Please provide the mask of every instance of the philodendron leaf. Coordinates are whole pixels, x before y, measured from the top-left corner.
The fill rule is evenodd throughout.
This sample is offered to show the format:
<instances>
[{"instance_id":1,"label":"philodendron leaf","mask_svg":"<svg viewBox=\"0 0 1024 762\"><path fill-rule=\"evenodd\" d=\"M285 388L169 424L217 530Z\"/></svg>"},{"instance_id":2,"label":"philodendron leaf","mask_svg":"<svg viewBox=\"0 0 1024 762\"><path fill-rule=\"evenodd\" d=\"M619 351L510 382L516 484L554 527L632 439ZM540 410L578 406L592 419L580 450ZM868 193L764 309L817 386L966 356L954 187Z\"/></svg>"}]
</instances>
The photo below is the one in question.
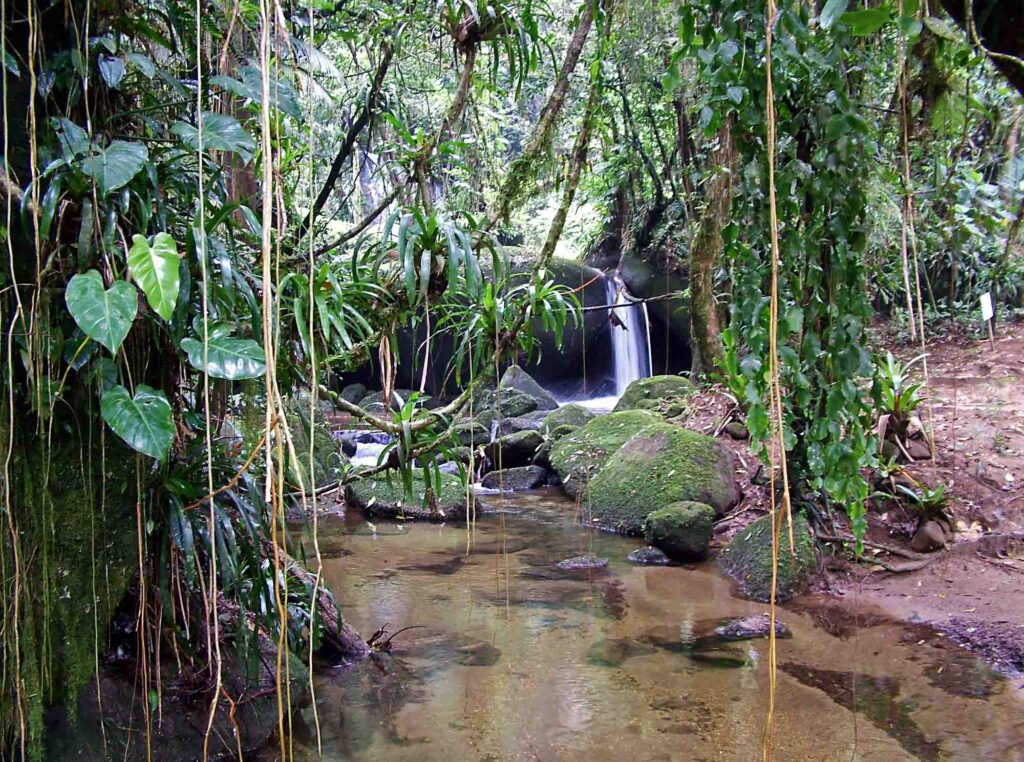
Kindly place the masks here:
<instances>
[{"instance_id":1,"label":"philodendron leaf","mask_svg":"<svg viewBox=\"0 0 1024 762\"><path fill-rule=\"evenodd\" d=\"M173 442L175 431L170 404L163 393L140 383L133 398L125 387L117 385L109 389L101 398L101 413L104 420L116 434L135 450L158 460L165 459Z\"/></svg>"},{"instance_id":2,"label":"philodendron leaf","mask_svg":"<svg viewBox=\"0 0 1024 762\"><path fill-rule=\"evenodd\" d=\"M155 235L152 244L143 236L137 234L133 236L133 244L128 255L128 262L133 278L147 297L147 301L154 311L165 320L171 320L180 287L179 257L174 240L168 233L162 232Z\"/></svg>"},{"instance_id":3,"label":"philodendron leaf","mask_svg":"<svg viewBox=\"0 0 1024 762\"><path fill-rule=\"evenodd\" d=\"M82 171L96 180L99 191L103 195L122 187L132 180L144 167L149 159L148 149L141 143L121 141L114 141L106 148L82 160L81 165Z\"/></svg>"},{"instance_id":4,"label":"philodendron leaf","mask_svg":"<svg viewBox=\"0 0 1024 762\"><path fill-rule=\"evenodd\" d=\"M246 162L251 159L256 146L255 141L238 120L231 116L214 112L204 111L202 115L203 138L202 143L204 150L217 150L237 153ZM185 122L177 122L170 130L180 137L185 145L194 150L198 149L200 142L197 128Z\"/></svg>"},{"instance_id":5,"label":"philodendron leaf","mask_svg":"<svg viewBox=\"0 0 1024 762\"><path fill-rule=\"evenodd\" d=\"M128 334L137 312L137 292L126 281L118 280L108 289L104 289L102 277L98 271L90 270L74 276L66 287L65 298L68 309L80 329L90 338L99 342L114 355Z\"/></svg>"},{"instance_id":6,"label":"philodendron leaf","mask_svg":"<svg viewBox=\"0 0 1024 762\"><path fill-rule=\"evenodd\" d=\"M258 378L266 369L263 349L258 343L250 339L230 338L224 335L211 333L204 356L204 346L202 341L191 338L184 338L181 343L182 348L187 352L190 364L199 371L206 370L211 377L232 380Z\"/></svg>"}]
</instances>

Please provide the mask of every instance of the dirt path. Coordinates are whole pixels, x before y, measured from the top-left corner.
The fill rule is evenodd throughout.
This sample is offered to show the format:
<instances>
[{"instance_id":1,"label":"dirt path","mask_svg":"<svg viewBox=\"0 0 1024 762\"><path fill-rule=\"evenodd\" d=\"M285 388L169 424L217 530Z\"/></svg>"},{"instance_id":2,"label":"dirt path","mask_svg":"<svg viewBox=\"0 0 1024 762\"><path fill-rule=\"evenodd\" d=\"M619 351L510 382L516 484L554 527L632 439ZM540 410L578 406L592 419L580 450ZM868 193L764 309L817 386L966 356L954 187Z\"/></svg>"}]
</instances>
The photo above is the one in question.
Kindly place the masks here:
<instances>
[{"instance_id":1,"label":"dirt path","mask_svg":"<svg viewBox=\"0 0 1024 762\"><path fill-rule=\"evenodd\" d=\"M866 604L874 604L900 620L931 622L955 641L980 653L989 661L1011 672L1024 672L1024 542L1002 536L1024 531L1024 329L1009 325L996 340L994 353L986 341L948 339L931 343L928 348L928 378L925 393L930 403L922 416L935 433L936 461L912 463L907 469L915 479L930 485L945 484L958 528L954 544L934 562L917 572L896 574L875 570L853 575L844 592ZM889 515L872 513L869 536L893 544L904 544L913 530L914 517L896 509ZM899 352L905 359L913 356L911 349Z\"/></svg>"}]
</instances>

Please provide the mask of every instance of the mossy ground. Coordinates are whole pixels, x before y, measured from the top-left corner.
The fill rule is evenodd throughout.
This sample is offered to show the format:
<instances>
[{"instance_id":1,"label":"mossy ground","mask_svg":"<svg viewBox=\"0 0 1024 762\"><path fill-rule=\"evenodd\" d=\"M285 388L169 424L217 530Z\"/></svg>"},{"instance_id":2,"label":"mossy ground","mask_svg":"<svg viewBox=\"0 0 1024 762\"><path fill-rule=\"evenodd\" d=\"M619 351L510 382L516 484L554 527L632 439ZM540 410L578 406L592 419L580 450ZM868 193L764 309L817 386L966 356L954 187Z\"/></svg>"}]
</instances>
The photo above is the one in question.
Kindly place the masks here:
<instances>
[{"instance_id":1,"label":"mossy ground","mask_svg":"<svg viewBox=\"0 0 1024 762\"><path fill-rule=\"evenodd\" d=\"M591 479L589 494L591 510L595 521L612 529L630 534L640 534L644 520L651 511L682 501L696 501L708 504L720 513L735 503L739 496L735 478L733 456L723 445L710 437L668 423L657 423L645 428L623 445Z\"/></svg>"},{"instance_id":2,"label":"mossy ground","mask_svg":"<svg viewBox=\"0 0 1024 762\"><path fill-rule=\"evenodd\" d=\"M723 566L739 583L743 593L754 600L768 601L771 593L772 573L772 533L771 516L764 516L736 534L732 541L719 558ZM793 516L794 553L789 549L788 530L784 527L780 545L777 584L777 600L784 601L792 597L804 587L816 568L814 544L806 518L801 513Z\"/></svg>"},{"instance_id":3,"label":"mossy ground","mask_svg":"<svg viewBox=\"0 0 1024 762\"><path fill-rule=\"evenodd\" d=\"M618 449L637 432L661 420L653 413L635 410L615 413L596 417L572 433L562 437L551 450L550 461L569 492L574 495L589 481Z\"/></svg>"}]
</instances>

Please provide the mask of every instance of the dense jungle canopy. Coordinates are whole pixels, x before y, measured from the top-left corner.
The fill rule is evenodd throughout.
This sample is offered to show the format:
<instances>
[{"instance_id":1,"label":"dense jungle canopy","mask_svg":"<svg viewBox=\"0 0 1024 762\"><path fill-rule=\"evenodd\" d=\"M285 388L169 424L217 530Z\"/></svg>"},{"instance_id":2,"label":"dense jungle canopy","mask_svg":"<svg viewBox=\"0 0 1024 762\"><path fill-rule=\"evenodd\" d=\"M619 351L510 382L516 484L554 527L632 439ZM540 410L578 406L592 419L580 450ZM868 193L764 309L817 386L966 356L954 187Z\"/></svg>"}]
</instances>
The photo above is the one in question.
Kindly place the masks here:
<instances>
[{"instance_id":1,"label":"dense jungle canopy","mask_svg":"<svg viewBox=\"0 0 1024 762\"><path fill-rule=\"evenodd\" d=\"M3 358L0 574L4 608L0 742L3 758L48 758L53 710L93 694L100 707L127 679L145 737L131 758L160 757L158 724L187 693L199 719L201 756L242 755L256 737L289 758L290 708L320 664L361 657L374 648L345 626L323 577L317 526L325 509L360 504L360 485L380 479L425 517L472 515L479 464L513 457L511 448L473 446L510 413L495 387L510 365L528 369L546 388L614 375L596 335L616 330L630 305L644 305L647 372L719 385L737 404L782 518L798 510L817 526L845 525L859 553L881 440L905 434L899 373L874 354L867 331L879 321L916 345L950 324L977 331L980 297L992 294L997 328L1024 310L1024 148L1024 12L1018 0L479 0L214 0L2 0L3 140L0 294ZM385 442L376 463L355 465L328 430L339 417ZM304 540L291 527L298 516L308 522Z\"/></svg>"}]
</instances>

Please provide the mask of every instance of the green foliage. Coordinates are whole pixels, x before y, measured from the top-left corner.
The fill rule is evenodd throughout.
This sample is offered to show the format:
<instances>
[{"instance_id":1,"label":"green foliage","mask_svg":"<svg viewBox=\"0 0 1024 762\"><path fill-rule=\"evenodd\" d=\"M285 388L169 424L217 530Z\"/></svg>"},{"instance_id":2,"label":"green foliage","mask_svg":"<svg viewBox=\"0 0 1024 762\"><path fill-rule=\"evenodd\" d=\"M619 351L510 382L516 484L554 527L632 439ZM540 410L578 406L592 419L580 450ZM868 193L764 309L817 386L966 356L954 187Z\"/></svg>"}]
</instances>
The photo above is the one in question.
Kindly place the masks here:
<instances>
[{"instance_id":1,"label":"green foliage","mask_svg":"<svg viewBox=\"0 0 1024 762\"><path fill-rule=\"evenodd\" d=\"M222 326L210 329L204 344L202 331L198 331L200 339L186 338L182 340L181 345L188 355L189 362L195 369L207 372L211 377L229 380L238 380L256 378L262 376L266 369L263 348L253 340L228 337L228 328Z\"/></svg>"},{"instance_id":2,"label":"green foliage","mask_svg":"<svg viewBox=\"0 0 1024 762\"><path fill-rule=\"evenodd\" d=\"M131 269L133 278L145 295L151 308L165 320L170 320L174 310L180 288L179 257L174 240L168 233L156 233L151 244L144 236L138 235L133 236L133 244L129 252L127 263Z\"/></svg>"},{"instance_id":3,"label":"green foliage","mask_svg":"<svg viewBox=\"0 0 1024 762\"><path fill-rule=\"evenodd\" d=\"M69 312L81 330L90 338L102 344L111 354L115 354L127 335L135 318L137 310L137 296L135 291L126 281L117 281L108 289L104 289L102 277L98 271L90 270L76 275L69 281L65 294L65 299Z\"/></svg>"},{"instance_id":4,"label":"green foliage","mask_svg":"<svg viewBox=\"0 0 1024 762\"><path fill-rule=\"evenodd\" d=\"M886 352L885 360L877 363L873 391L877 407L877 412L881 420L880 427L882 439L891 434L900 441L905 439L911 415L924 402L920 392L922 384L913 381L909 371L925 358L923 354L904 364L897 361L890 352Z\"/></svg>"},{"instance_id":5,"label":"green foliage","mask_svg":"<svg viewBox=\"0 0 1024 762\"><path fill-rule=\"evenodd\" d=\"M856 50L836 34L814 33L805 6L780 9L773 65L778 140L775 173L780 231L778 351L785 412L783 435L794 483L803 483L809 492L822 492L849 512L856 532L862 533L867 484L860 471L871 463L874 451L871 409L864 385L873 370L864 335L871 308L865 296L865 178L877 151L874 134L852 95L847 70L856 64ZM733 220L723 232L733 287L725 360L731 388L746 409L752 441L767 443L769 432L769 321L770 229L764 115L766 77L763 65L764 29L758 4L740 0L717 0L704 11L682 9L685 48L699 58L701 78L709 84L701 112L701 126L708 137L729 123L740 154L739 193L733 204Z\"/></svg>"},{"instance_id":6,"label":"green foliage","mask_svg":"<svg viewBox=\"0 0 1024 762\"><path fill-rule=\"evenodd\" d=\"M171 408L164 393L140 383L133 397L127 389L119 385L113 387L103 394L101 408L103 419L119 437L135 450L158 460L166 459L175 435Z\"/></svg>"}]
</instances>

